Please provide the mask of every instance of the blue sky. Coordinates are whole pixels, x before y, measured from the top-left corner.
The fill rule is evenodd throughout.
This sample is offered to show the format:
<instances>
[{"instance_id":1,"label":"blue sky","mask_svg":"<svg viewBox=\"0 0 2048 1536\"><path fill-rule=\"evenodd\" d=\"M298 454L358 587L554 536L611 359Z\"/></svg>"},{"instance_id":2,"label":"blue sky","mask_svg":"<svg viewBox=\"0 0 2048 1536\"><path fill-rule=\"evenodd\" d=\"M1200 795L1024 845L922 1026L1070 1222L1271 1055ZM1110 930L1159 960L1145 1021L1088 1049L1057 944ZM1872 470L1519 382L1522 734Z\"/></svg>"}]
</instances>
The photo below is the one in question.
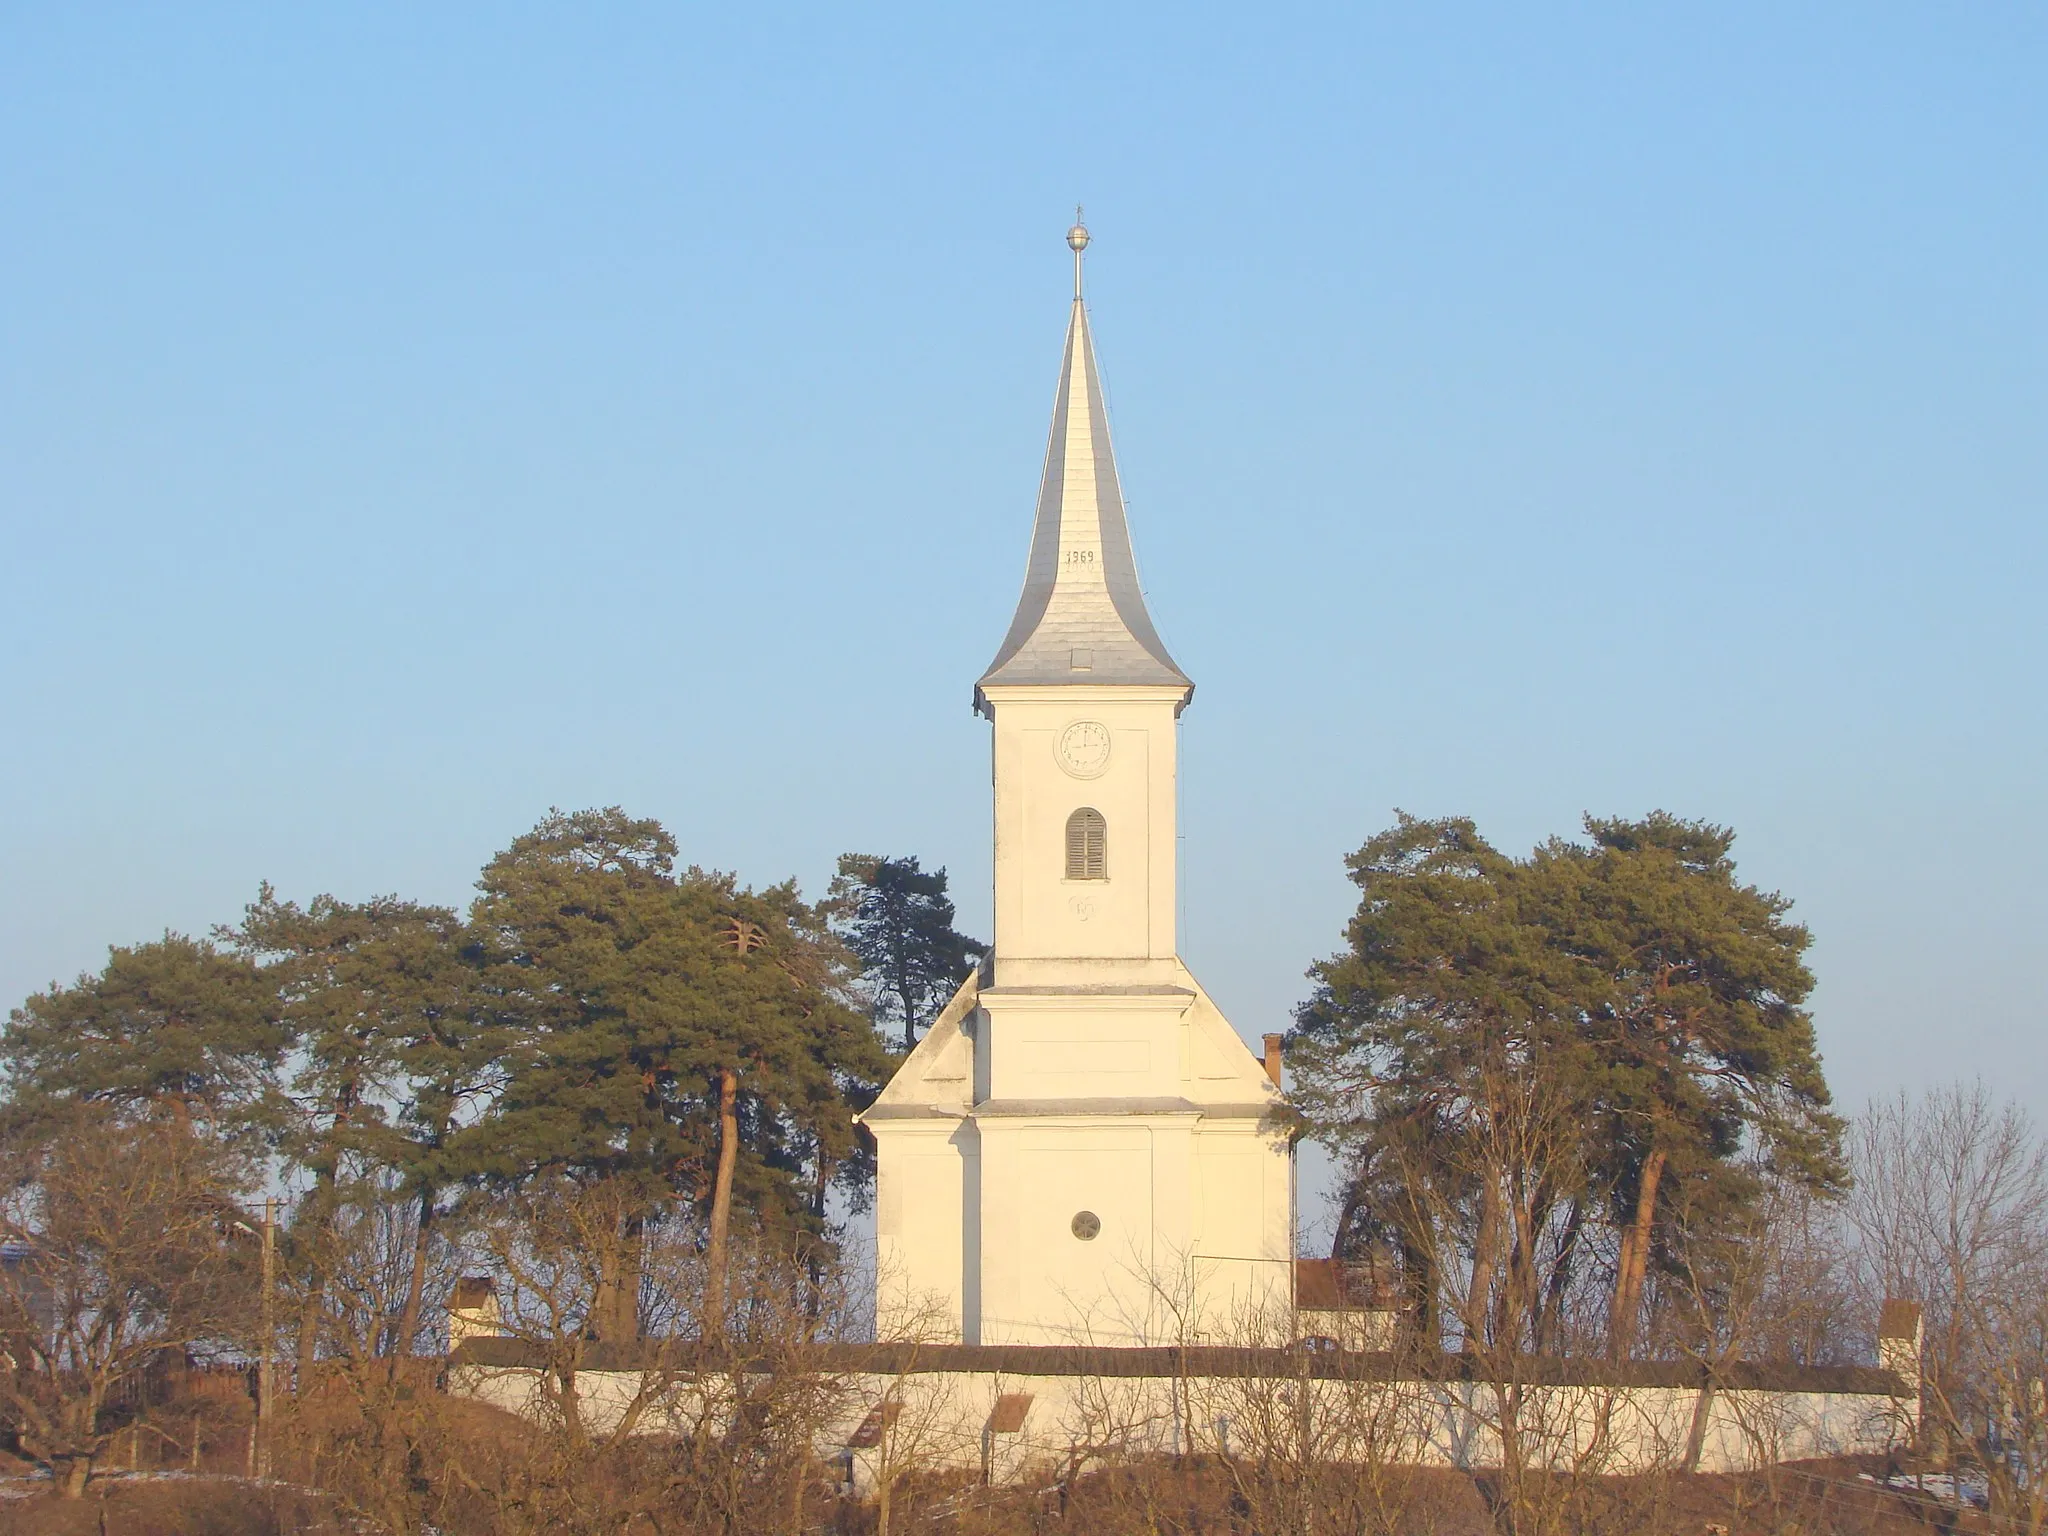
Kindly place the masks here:
<instances>
[{"instance_id":1,"label":"blue sky","mask_svg":"<svg viewBox=\"0 0 2048 1536\"><path fill-rule=\"evenodd\" d=\"M1402 809L1471 815L1506 848L1653 806L1733 824L1745 875L1791 894L1814 931L1822 1045L1842 1099L1975 1074L2048 1113L2043 684L2048 381L2048 11L2034 5L717 7L32 7L0 9L0 805L0 992L10 1002L130 941L234 918L257 888L464 901L480 862L548 809L618 802L669 823L690 860L819 889L842 849L916 854L952 869L969 927L988 928L987 740L968 699L1016 600L1065 316L1065 223L1088 204L1092 306L1140 560L1160 630L1199 688L1184 725L1184 952L1245 1034L1280 1028L1350 908L1340 857Z\"/></svg>"}]
</instances>

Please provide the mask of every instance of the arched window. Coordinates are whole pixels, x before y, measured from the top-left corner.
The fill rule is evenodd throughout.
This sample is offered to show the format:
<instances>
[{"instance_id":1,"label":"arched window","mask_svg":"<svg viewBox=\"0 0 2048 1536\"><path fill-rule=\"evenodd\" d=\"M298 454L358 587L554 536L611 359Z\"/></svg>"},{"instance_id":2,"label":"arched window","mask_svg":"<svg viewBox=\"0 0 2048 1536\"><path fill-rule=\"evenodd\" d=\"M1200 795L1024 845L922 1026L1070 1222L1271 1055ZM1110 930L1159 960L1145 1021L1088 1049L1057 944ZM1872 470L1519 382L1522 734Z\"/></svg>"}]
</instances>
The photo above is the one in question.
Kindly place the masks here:
<instances>
[{"instance_id":1,"label":"arched window","mask_svg":"<svg viewBox=\"0 0 2048 1536\"><path fill-rule=\"evenodd\" d=\"M1066 823L1066 878L1073 880L1106 880L1106 821L1098 811L1084 807L1073 812Z\"/></svg>"}]
</instances>

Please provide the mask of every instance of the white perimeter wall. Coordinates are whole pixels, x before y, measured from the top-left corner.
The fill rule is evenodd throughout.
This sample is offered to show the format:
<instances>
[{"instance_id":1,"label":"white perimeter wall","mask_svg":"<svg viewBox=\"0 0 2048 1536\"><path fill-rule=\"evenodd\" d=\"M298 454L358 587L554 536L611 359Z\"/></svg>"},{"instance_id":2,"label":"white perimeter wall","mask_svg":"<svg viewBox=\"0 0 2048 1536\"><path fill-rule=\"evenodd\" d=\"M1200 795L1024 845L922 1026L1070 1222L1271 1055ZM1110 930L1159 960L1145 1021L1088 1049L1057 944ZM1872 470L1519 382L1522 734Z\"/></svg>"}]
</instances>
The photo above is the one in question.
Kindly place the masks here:
<instances>
[{"instance_id":1,"label":"white perimeter wall","mask_svg":"<svg viewBox=\"0 0 2048 1536\"><path fill-rule=\"evenodd\" d=\"M999 1482L1044 1475L1069 1460L1078 1446L1092 1447L1095 1458L1216 1450L1295 1463L1376 1462L1480 1468L1500 1465L1502 1415L1491 1388L1468 1383L1205 1377L1180 1378L910 1371L836 1378L841 1407L816 1439L821 1457L836 1455L885 1398L900 1405L881 1444L850 1453L864 1480L882 1463L985 1472ZM1617 1475L1680 1466L1701 1394L1689 1387L1524 1386L1518 1428L1525 1463ZM1821 1456L1881 1453L1899 1440L1909 1424L1909 1405L1878 1394L1748 1390L1716 1393L1710 1400L1700 1471L1735 1471ZM449 1389L523 1416L546 1413L536 1370L461 1366L451 1372ZM637 1373L583 1372L577 1380L586 1424L594 1434L609 1433L642 1384ZM706 1415L708 1393L677 1387L666 1408L643 1417L642 1432L682 1432ZM998 1395L1022 1393L1032 1398L1021 1433L996 1435L989 1428Z\"/></svg>"}]
</instances>

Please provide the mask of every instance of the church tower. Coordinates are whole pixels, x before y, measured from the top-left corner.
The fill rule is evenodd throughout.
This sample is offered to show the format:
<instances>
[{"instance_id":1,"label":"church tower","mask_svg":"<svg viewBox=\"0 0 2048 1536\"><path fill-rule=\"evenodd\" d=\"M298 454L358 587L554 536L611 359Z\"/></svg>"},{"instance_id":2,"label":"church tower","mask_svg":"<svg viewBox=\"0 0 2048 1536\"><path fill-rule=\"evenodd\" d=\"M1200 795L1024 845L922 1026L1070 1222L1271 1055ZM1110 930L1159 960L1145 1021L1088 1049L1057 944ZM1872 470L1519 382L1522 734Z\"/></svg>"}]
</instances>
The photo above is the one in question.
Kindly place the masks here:
<instances>
[{"instance_id":1,"label":"church tower","mask_svg":"<svg viewBox=\"0 0 2048 1536\"><path fill-rule=\"evenodd\" d=\"M880 1326L888 1334L987 1344L1143 1345L1181 1342L1188 1317L1206 1338L1239 1340L1278 1328L1291 1294L1291 1157L1277 1088L1178 958L1175 936L1178 717L1194 691L1154 629L1137 576L1080 280L1086 228L1069 230L1076 284L1024 587L1008 632L973 696L994 733L995 936L993 949L861 1120L877 1139Z\"/></svg>"}]
</instances>

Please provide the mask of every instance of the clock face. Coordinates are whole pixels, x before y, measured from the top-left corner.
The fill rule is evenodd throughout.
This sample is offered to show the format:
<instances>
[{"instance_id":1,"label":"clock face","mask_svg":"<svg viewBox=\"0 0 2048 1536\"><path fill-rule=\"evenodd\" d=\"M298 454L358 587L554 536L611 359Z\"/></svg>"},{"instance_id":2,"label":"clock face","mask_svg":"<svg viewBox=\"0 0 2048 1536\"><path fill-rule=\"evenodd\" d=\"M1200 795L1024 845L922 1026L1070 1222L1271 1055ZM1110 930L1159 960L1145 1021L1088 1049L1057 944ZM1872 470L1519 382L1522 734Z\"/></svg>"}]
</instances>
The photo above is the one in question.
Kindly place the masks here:
<instances>
[{"instance_id":1,"label":"clock face","mask_svg":"<svg viewBox=\"0 0 2048 1536\"><path fill-rule=\"evenodd\" d=\"M1106 770L1110 754L1111 740L1109 729L1101 723L1092 721L1079 721L1069 725L1059 738L1055 755L1062 769L1075 778L1092 779Z\"/></svg>"}]
</instances>

